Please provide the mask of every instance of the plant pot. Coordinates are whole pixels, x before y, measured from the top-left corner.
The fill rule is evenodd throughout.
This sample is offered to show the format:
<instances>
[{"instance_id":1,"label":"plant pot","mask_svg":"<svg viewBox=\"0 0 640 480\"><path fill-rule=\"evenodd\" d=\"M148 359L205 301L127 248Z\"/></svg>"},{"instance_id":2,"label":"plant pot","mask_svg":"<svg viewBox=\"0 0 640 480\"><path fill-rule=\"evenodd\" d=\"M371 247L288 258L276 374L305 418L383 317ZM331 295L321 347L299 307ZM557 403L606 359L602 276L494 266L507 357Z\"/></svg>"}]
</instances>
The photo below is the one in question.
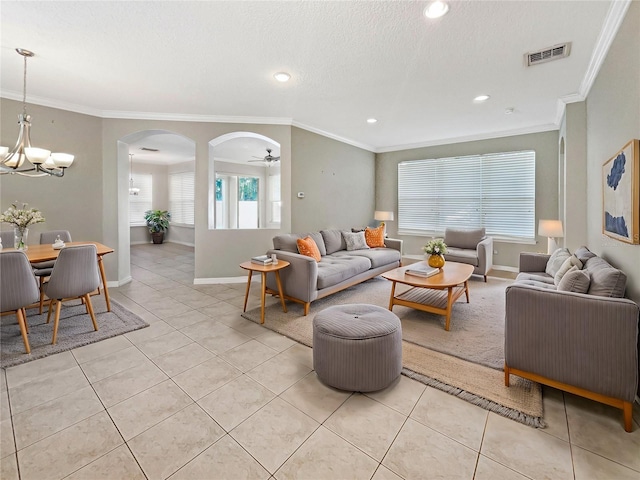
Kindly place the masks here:
<instances>
[{"instance_id":1,"label":"plant pot","mask_svg":"<svg viewBox=\"0 0 640 480\"><path fill-rule=\"evenodd\" d=\"M433 254L428 256L428 265L433 268L441 268L445 265L445 261L444 256L437 254Z\"/></svg>"},{"instance_id":2,"label":"plant pot","mask_svg":"<svg viewBox=\"0 0 640 480\"><path fill-rule=\"evenodd\" d=\"M154 244L162 244L164 239L164 232L152 232L151 235L153 243Z\"/></svg>"}]
</instances>

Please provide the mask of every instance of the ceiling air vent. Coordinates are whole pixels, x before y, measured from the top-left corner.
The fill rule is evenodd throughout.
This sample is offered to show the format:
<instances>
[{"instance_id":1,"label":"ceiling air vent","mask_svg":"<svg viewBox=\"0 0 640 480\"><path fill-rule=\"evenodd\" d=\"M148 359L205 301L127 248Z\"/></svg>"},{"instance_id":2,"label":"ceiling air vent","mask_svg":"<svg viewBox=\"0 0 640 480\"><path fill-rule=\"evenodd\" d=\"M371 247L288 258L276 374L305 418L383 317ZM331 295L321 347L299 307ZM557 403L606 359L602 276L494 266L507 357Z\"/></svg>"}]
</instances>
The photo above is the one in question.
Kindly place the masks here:
<instances>
[{"instance_id":1,"label":"ceiling air vent","mask_svg":"<svg viewBox=\"0 0 640 480\"><path fill-rule=\"evenodd\" d=\"M157 152L160 150L156 149L147 147L142 147L139 149L143 151L153 152Z\"/></svg>"},{"instance_id":2,"label":"ceiling air vent","mask_svg":"<svg viewBox=\"0 0 640 480\"><path fill-rule=\"evenodd\" d=\"M531 52L525 54L525 66L531 66L567 57L570 53L571 46L571 42L556 45L539 51Z\"/></svg>"}]
</instances>

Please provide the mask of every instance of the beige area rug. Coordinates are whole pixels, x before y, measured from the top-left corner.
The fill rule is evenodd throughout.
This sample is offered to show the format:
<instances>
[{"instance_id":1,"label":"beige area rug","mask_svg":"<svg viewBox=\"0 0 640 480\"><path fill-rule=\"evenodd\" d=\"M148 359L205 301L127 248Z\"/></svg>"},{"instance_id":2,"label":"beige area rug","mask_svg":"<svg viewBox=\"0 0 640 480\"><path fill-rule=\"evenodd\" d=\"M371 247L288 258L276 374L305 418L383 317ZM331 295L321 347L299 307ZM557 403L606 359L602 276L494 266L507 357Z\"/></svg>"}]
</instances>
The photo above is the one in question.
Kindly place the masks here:
<instances>
[{"instance_id":1,"label":"beige area rug","mask_svg":"<svg viewBox=\"0 0 640 480\"><path fill-rule=\"evenodd\" d=\"M542 389L539 384L512 375L510 387L505 387L502 368L504 364L503 344L504 340L504 290L512 281L490 277L487 283L473 277L469 282L470 294L470 304L466 303L464 296L454 304L449 332L444 330L444 317L395 305L393 311L401 319L403 331L403 374L429 385L457 396L486 409L531 426L543 427ZM315 314L330 306L353 303L366 303L388 308L391 283L378 277L312 303L309 315L304 317L302 305L291 302L287 303L288 313L283 312L279 301L271 300L266 308L264 326L312 348L312 321ZM259 324L260 307L242 314L246 318ZM396 294L405 287L398 284Z\"/></svg>"}]
</instances>

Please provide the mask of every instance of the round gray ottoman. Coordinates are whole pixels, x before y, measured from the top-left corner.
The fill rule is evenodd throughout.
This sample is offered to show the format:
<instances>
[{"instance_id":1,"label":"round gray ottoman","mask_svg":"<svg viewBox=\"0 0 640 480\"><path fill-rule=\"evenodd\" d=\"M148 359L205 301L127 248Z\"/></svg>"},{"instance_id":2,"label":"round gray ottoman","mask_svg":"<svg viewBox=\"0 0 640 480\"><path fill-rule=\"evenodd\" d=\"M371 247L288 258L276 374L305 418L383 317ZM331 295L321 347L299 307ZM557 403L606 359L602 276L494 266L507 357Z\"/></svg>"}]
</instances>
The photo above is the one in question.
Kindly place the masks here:
<instances>
[{"instance_id":1,"label":"round gray ottoman","mask_svg":"<svg viewBox=\"0 0 640 480\"><path fill-rule=\"evenodd\" d=\"M314 368L320 380L333 387L343 390L365 392L380 390L386 387L400 375L402 367L402 335L400 319L392 312L382 307L365 304L349 304L329 307L316 315L313 321L313 358Z\"/></svg>"}]
</instances>

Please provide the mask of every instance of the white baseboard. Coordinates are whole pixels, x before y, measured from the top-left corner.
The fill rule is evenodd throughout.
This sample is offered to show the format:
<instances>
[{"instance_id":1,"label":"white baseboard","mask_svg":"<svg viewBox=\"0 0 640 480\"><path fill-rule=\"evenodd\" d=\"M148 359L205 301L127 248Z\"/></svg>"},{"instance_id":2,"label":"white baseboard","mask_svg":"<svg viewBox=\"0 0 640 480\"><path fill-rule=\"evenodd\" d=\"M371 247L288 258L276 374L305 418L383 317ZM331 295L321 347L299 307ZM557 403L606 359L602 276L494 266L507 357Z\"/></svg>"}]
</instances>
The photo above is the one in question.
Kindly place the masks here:
<instances>
[{"instance_id":1,"label":"white baseboard","mask_svg":"<svg viewBox=\"0 0 640 480\"><path fill-rule=\"evenodd\" d=\"M183 242L171 240L170 239L165 242L170 243L172 243L187 246L191 247L195 247L195 245L193 243Z\"/></svg>"},{"instance_id":2,"label":"white baseboard","mask_svg":"<svg viewBox=\"0 0 640 480\"><path fill-rule=\"evenodd\" d=\"M493 264L492 269L500 271L505 271L518 273L519 271L520 270L516 267L507 266L499 265L494 265Z\"/></svg>"},{"instance_id":3,"label":"white baseboard","mask_svg":"<svg viewBox=\"0 0 640 480\"><path fill-rule=\"evenodd\" d=\"M117 281L107 281L107 287L110 288L116 288L123 285L130 283L132 280L132 276L127 276L129 277L125 277L123 280Z\"/></svg>"},{"instance_id":4,"label":"white baseboard","mask_svg":"<svg viewBox=\"0 0 640 480\"><path fill-rule=\"evenodd\" d=\"M247 276L242 276L240 277L230 277L208 278L195 278L193 283L196 285L219 284L232 283L247 283ZM252 278L252 281L260 282L260 276L257 275Z\"/></svg>"}]
</instances>

